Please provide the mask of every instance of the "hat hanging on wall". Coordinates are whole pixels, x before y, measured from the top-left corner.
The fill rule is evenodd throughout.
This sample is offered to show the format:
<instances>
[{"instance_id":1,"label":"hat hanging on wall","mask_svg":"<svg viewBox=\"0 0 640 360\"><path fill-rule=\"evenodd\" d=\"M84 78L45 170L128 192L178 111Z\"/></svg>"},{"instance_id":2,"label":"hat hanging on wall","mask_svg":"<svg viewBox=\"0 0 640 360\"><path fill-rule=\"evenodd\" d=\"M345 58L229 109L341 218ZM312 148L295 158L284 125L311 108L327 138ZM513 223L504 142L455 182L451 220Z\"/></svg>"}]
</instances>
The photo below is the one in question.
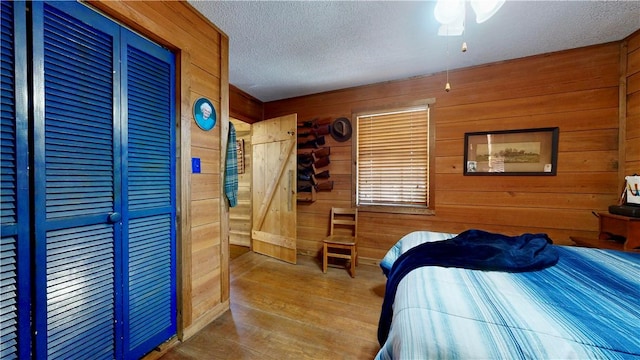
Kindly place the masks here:
<instances>
[{"instance_id":1,"label":"hat hanging on wall","mask_svg":"<svg viewBox=\"0 0 640 360\"><path fill-rule=\"evenodd\" d=\"M341 117L334 120L330 128L331 135L335 140L339 142L343 142L349 140L352 134L352 129L351 124L349 118Z\"/></svg>"}]
</instances>

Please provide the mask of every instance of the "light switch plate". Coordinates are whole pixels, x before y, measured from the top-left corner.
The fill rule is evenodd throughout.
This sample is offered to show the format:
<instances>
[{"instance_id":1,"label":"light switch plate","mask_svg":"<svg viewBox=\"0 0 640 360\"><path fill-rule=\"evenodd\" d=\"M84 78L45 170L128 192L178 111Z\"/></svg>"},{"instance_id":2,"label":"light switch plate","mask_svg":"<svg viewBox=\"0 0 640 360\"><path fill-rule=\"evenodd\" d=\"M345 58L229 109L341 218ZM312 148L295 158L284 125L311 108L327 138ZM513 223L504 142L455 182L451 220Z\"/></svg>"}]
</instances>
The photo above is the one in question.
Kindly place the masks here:
<instances>
[{"instance_id":1,"label":"light switch plate","mask_svg":"<svg viewBox=\"0 0 640 360\"><path fill-rule=\"evenodd\" d=\"M192 173L201 173L201 165L200 158L192 158Z\"/></svg>"}]
</instances>

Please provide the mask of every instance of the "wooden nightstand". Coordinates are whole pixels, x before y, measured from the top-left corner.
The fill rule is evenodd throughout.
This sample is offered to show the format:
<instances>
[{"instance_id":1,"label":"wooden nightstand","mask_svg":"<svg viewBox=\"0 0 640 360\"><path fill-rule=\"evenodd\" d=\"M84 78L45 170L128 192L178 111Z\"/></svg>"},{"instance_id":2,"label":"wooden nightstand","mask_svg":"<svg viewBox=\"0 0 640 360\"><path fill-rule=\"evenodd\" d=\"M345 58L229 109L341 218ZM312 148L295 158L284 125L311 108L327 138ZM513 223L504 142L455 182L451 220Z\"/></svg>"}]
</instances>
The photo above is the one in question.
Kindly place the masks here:
<instances>
[{"instance_id":1,"label":"wooden nightstand","mask_svg":"<svg viewBox=\"0 0 640 360\"><path fill-rule=\"evenodd\" d=\"M570 237L578 246L626 251L640 251L640 237L640 218L636 218L613 214L606 212L598 213L599 221L599 235L598 239L585 238L581 237Z\"/></svg>"}]
</instances>

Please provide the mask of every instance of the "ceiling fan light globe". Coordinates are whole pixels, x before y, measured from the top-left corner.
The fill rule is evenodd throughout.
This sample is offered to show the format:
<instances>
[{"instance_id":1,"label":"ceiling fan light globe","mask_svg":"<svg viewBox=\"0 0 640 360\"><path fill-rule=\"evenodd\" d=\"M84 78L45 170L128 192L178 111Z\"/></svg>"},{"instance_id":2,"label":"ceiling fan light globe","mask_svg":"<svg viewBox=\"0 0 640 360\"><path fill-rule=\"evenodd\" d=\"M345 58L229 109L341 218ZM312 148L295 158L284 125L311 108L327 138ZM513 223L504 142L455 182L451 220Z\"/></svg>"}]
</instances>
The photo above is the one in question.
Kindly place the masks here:
<instances>
[{"instance_id":1,"label":"ceiling fan light globe","mask_svg":"<svg viewBox=\"0 0 640 360\"><path fill-rule=\"evenodd\" d=\"M471 0L470 4L476 15L476 23L482 23L486 21L492 17L504 4L506 0Z\"/></svg>"},{"instance_id":2,"label":"ceiling fan light globe","mask_svg":"<svg viewBox=\"0 0 640 360\"><path fill-rule=\"evenodd\" d=\"M464 0L438 0L435 6L434 12L434 16L437 21L441 24L448 24L452 23L456 21L460 18L464 19L464 15L465 5Z\"/></svg>"}]
</instances>

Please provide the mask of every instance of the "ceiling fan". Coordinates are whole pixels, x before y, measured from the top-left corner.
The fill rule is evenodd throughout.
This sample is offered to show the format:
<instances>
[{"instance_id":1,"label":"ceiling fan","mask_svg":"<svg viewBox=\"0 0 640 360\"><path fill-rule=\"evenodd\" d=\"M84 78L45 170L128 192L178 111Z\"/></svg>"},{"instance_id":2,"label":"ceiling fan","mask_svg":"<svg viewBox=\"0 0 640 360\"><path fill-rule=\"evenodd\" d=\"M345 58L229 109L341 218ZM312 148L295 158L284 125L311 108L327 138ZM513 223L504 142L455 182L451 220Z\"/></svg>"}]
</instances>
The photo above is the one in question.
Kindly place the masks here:
<instances>
[{"instance_id":1,"label":"ceiling fan","mask_svg":"<svg viewBox=\"0 0 640 360\"><path fill-rule=\"evenodd\" d=\"M463 34L464 30L464 23L466 15L466 0L438 0L434 10L434 15L436 19L441 25L438 31L438 35L443 36L459 36ZM477 23L483 23L492 17L502 6L506 0L471 0L469 3L475 14Z\"/></svg>"}]
</instances>

